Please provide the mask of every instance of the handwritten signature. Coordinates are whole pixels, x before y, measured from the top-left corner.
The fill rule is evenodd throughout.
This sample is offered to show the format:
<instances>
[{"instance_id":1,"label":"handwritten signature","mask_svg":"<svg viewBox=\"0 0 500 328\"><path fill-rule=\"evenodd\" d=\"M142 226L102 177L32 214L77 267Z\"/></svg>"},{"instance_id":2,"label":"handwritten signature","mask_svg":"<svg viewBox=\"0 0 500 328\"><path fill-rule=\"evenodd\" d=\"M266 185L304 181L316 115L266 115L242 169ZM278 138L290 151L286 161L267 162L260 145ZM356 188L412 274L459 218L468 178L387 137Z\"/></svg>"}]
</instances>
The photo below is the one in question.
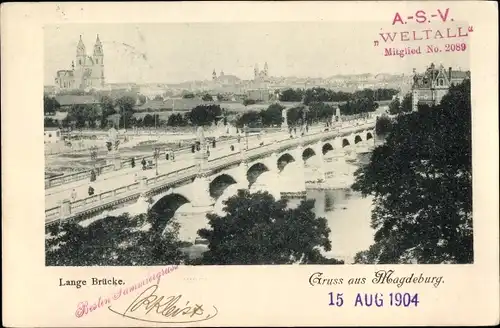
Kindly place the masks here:
<instances>
[{"instance_id":1,"label":"handwritten signature","mask_svg":"<svg viewBox=\"0 0 500 328\"><path fill-rule=\"evenodd\" d=\"M214 318L218 313L217 307L213 306L213 312L206 314L206 309L203 308L204 304L197 304L186 301L184 306L180 306L185 300L181 300L184 295L168 296L161 296L156 294L158 287L158 283L146 289L129 305L125 311L121 312L113 309L109 305L108 309L114 313L127 318L146 322L161 323L189 323L205 321ZM155 315L162 316L169 319L160 319L154 320ZM152 320L145 318L150 312L154 315Z\"/></svg>"}]
</instances>

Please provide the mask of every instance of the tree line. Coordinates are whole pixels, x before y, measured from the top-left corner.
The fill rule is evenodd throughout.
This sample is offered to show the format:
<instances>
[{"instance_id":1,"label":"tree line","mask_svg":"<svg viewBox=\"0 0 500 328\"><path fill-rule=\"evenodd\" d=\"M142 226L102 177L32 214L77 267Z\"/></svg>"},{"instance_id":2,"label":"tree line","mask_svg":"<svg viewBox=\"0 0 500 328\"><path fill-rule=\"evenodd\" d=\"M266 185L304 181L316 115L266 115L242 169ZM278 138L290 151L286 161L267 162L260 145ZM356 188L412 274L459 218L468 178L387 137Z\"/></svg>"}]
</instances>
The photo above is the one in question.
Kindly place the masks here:
<instances>
[{"instance_id":1,"label":"tree line","mask_svg":"<svg viewBox=\"0 0 500 328\"><path fill-rule=\"evenodd\" d=\"M294 89L290 88L281 92L279 99L280 101L297 102L302 102L306 105L317 102L343 102L366 98L375 101L391 100L394 95L398 94L398 90L392 89L379 88L374 90L370 89L359 90L352 93L349 92L337 91L320 87L316 87L308 89Z\"/></svg>"},{"instance_id":2,"label":"tree line","mask_svg":"<svg viewBox=\"0 0 500 328\"><path fill-rule=\"evenodd\" d=\"M46 265L51 266L81 266L104 265L115 266L181 264L193 265L292 264L340 264L344 262L331 258L327 258L320 253L331 250L330 231L325 218L317 217L314 213L314 200L303 201L297 208L289 209L285 200L275 200L273 196L266 192L251 193L247 190L239 190L238 194L223 202L225 215L207 214L208 228L199 230L197 235L207 241L208 247L204 253L194 258L190 257L186 249L189 243L181 242L178 235L181 222L172 218L165 222L162 211L151 209L148 213L131 217L127 214L97 220L85 227L75 222L66 222L46 228L50 237L46 239Z\"/></svg>"},{"instance_id":3,"label":"tree line","mask_svg":"<svg viewBox=\"0 0 500 328\"><path fill-rule=\"evenodd\" d=\"M244 113L240 115L236 121L236 126L240 128L244 126L252 127L258 127L280 125L282 124L282 111L285 107L278 104L271 104L268 108L259 111L251 110Z\"/></svg>"},{"instance_id":4,"label":"tree line","mask_svg":"<svg viewBox=\"0 0 500 328\"><path fill-rule=\"evenodd\" d=\"M99 104L75 104L70 106L67 110L67 116L59 123L53 118L49 116L62 108L56 99L44 95L44 112L46 116L43 124L48 127L53 127L57 126L79 128L90 127L88 128L105 127L114 124L114 120L110 122L109 117L114 114L120 114L118 125L121 127L138 127L169 126L182 126L193 125L200 126L209 125L217 122L221 117L223 113L219 105L212 104L200 105L195 107L190 111L183 114L179 113L173 114L166 120L160 120L158 114L147 114L142 118L138 118L134 117L134 108L138 98L127 95L121 97L116 100L107 95L101 95L99 99Z\"/></svg>"},{"instance_id":5,"label":"tree line","mask_svg":"<svg viewBox=\"0 0 500 328\"><path fill-rule=\"evenodd\" d=\"M389 114L394 115L396 115L402 113L408 113L412 111L413 110L412 101L412 95L411 93L407 93L404 97L402 101L397 97L389 104Z\"/></svg>"},{"instance_id":6,"label":"tree line","mask_svg":"<svg viewBox=\"0 0 500 328\"><path fill-rule=\"evenodd\" d=\"M368 249L357 254L355 259L356 263L369 264L391 264L416 263L427 264L450 263L473 263L472 186L472 151L470 81L466 80L460 85L452 86L436 107L420 106L418 110L404 115L398 115L395 119L381 118L378 128L383 130L387 135L385 143L375 148L369 164L361 168L355 173L356 179L352 189L359 191L364 195L374 195L374 208L372 212L372 227L376 230L374 244Z\"/></svg>"},{"instance_id":7,"label":"tree line","mask_svg":"<svg viewBox=\"0 0 500 328\"><path fill-rule=\"evenodd\" d=\"M197 106L187 113L173 115L166 120L159 120L159 116L148 114L141 119L133 116L135 104L143 104L147 101L144 95L133 96L127 95L114 99L106 94L94 92L89 94L97 96L100 104L76 104L69 107L67 116L61 123L61 127L88 128L106 127L115 122L107 119L114 114L120 114L118 125L122 127L184 126L191 125L201 126L215 123L221 118L222 110L218 104L210 103ZM305 119L309 124L330 120L335 113L336 106L324 102L341 101L345 103L339 105L341 115L352 115L370 112L376 110L378 105L375 101L382 100L397 92L393 89L361 90L353 93L337 92L323 88L305 89L286 89L280 96L281 101L299 101L308 107L300 106L289 109L287 115L287 123L291 126L303 124ZM265 110L244 112L236 121L237 126L273 126L282 124L282 106L273 103ZM61 110L61 106L56 99L44 95L44 111L46 115ZM45 126L59 126L57 122L49 116L45 119ZM88 93L74 89L70 94L83 95ZM202 99L206 101L211 101L213 97L206 93ZM182 97L190 98L193 93L185 92ZM255 103L251 99L247 99L245 105ZM395 109L397 104L391 104ZM157 99L163 99L159 95ZM406 104L406 99L402 102Z\"/></svg>"}]
</instances>

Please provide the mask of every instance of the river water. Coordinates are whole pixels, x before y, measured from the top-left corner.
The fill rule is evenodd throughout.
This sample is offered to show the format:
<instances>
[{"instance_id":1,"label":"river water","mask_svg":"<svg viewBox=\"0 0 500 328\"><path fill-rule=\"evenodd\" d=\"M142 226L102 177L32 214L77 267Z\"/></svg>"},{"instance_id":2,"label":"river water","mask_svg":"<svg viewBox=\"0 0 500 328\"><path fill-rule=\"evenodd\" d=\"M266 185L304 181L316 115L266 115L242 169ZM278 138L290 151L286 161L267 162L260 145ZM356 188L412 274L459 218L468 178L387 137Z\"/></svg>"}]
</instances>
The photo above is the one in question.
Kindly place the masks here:
<instances>
[{"instance_id":1,"label":"river water","mask_svg":"<svg viewBox=\"0 0 500 328\"><path fill-rule=\"evenodd\" d=\"M317 216L326 218L330 229L330 239L332 246L332 250L323 254L327 257L342 260L347 264L352 263L355 255L359 251L366 250L373 242L373 236L374 232L370 225L372 202L372 198L363 198L360 194L349 189L337 189L335 190L307 190L307 198L311 199L315 199L315 210Z\"/></svg>"},{"instance_id":2,"label":"river water","mask_svg":"<svg viewBox=\"0 0 500 328\"><path fill-rule=\"evenodd\" d=\"M353 181L353 174L362 162L366 162L370 154L366 153L357 155L353 152L351 156L347 156L343 153L337 157L342 159L337 162L333 160L325 163L324 170L334 175L332 178L326 180L326 187L316 187L309 185L306 189L306 198L315 200L315 215L326 218L330 230L330 238L332 250L324 253L325 257L343 260L347 264L353 263L353 259L357 252L367 249L373 242L374 230L370 227L372 204L372 197L364 197L349 188ZM264 172L251 187L250 191L264 190L268 191L276 197L280 195L279 191L301 190L297 186L291 185L292 181L305 180L297 178L300 173L304 174L304 170L294 165L289 164L288 169L281 174L279 178L269 172ZM207 226L207 220L204 212L195 213L196 211L190 204L186 204L177 210L175 217L181 225L180 234L180 239L193 243L197 235L197 230ZM230 185L223 193L217 201L213 210L220 215L224 215L222 202L237 192L236 185ZM289 206L296 206L301 200L289 200ZM352 159L347 164L345 160L346 156ZM310 176L306 167L305 174ZM200 250L194 252L199 254Z\"/></svg>"}]
</instances>

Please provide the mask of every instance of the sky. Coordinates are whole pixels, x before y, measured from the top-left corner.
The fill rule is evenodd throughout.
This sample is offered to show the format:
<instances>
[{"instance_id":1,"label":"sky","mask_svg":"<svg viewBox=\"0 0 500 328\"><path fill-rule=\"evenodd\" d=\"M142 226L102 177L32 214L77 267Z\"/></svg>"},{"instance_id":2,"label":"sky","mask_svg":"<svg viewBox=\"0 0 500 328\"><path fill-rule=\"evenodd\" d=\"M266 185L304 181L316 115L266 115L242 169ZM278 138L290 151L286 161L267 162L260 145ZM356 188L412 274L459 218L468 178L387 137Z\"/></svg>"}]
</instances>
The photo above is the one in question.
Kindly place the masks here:
<instances>
[{"instance_id":1,"label":"sky","mask_svg":"<svg viewBox=\"0 0 500 328\"><path fill-rule=\"evenodd\" d=\"M261 70L267 60L270 76L325 77L339 74L384 73L410 74L415 66L419 72L432 62L448 66L469 68L468 52L409 56L404 58L383 56L384 46L374 47L373 41L379 39L380 23L318 22L284 22L274 23L261 22L257 23L193 23L117 24L74 24L52 25L44 27L44 84L52 85L57 70L69 69L76 55L76 48L80 35L90 56L98 33L103 45L106 82L112 83L128 82L143 83L178 83L186 81L211 79L212 71L235 75L243 79L252 79L255 63Z\"/></svg>"}]
</instances>

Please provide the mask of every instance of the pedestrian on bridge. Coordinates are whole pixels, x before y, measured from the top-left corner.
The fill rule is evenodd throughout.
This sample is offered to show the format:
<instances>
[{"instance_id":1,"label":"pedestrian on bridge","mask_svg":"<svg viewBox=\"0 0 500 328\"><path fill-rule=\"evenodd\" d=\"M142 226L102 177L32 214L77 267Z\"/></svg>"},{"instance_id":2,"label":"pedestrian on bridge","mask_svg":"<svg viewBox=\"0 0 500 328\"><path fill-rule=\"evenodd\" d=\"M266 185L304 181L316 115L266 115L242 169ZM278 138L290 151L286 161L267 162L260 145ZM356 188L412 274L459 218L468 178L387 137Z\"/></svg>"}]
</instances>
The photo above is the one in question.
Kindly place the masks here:
<instances>
[{"instance_id":1,"label":"pedestrian on bridge","mask_svg":"<svg viewBox=\"0 0 500 328\"><path fill-rule=\"evenodd\" d=\"M93 170L92 169L90 176L90 181L92 182L96 180L96 172Z\"/></svg>"},{"instance_id":2,"label":"pedestrian on bridge","mask_svg":"<svg viewBox=\"0 0 500 328\"><path fill-rule=\"evenodd\" d=\"M75 189L73 189L71 194L71 198L73 202L76 200L77 194Z\"/></svg>"},{"instance_id":3,"label":"pedestrian on bridge","mask_svg":"<svg viewBox=\"0 0 500 328\"><path fill-rule=\"evenodd\" d=\"M142 166L142 169L145 170L146 170L146 161L144 157L141 162Z\"/></svg>"},{"instance_id":4,"label":"pedestrian on bridge","mask_svg":"<svg viewBox=\"0 0 500 328\"><path fill-rule=\"evenodd\" d=\"M94 193L94 188L91 187L93 186L89 186L88 191L89 196L92 196Z\"/></svg>"}]
</instances>

